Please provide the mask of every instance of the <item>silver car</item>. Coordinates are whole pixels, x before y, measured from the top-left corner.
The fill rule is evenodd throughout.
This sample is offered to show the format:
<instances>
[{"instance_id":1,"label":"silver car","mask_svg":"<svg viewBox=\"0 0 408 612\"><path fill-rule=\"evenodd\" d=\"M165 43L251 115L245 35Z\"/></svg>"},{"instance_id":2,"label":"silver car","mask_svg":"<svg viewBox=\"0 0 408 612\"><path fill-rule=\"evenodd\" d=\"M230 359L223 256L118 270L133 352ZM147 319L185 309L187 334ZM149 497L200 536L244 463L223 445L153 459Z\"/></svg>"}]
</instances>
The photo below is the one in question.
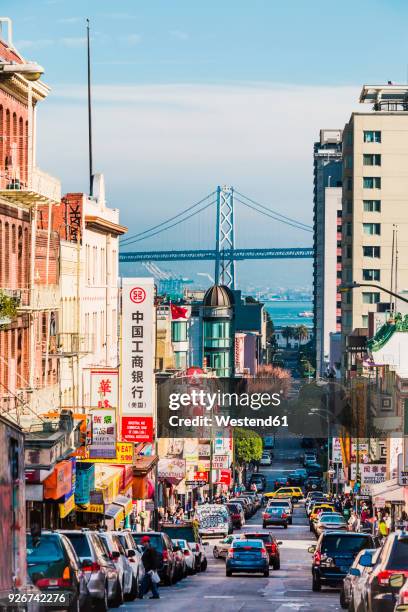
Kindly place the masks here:
<instances>
[{"instance_id":1,"label":"silver car","mask_svg":"<svg viewBox=\"0 0 408 612\"><path fill-rule=\"evenodd\" d=\"M118 536L113 531L107 531L105 532L100 532L99 535L110 559L112 559L118 571L118 576L124 599L130 600L135 598L138 594L133 589L134 585L132 568L125 551Z\"/></svg>"},{"instance_id":2,"label":"silver car","mask_svg":"<svg viewBox=\"0 0 408 612\"><path fill-rule=\"evenodd\" d=\"M125 530L123 531L119 531L113 532L118 538L124 549L133 574L133 582L131 592L129 597L132 601L139 593L139 588L142 580L145 573L144 566L142 562L142 555L137 547L130 531Z\"/></svg>"},{"instance_id":3,"label":"silver car","mask_svg":"<svg viewBox=\"0 0 408 612\"><path fill-rule=\"evenodd\" d=\"M85 530L60 530L70 541L80 561L82 570L86 579L88 592L93 606L99 612L105 612L110 605L120 605L123 599L118 578L118 571L112 560L109 559L98 533L93 531Z\"/></svg>"}]
</instances>

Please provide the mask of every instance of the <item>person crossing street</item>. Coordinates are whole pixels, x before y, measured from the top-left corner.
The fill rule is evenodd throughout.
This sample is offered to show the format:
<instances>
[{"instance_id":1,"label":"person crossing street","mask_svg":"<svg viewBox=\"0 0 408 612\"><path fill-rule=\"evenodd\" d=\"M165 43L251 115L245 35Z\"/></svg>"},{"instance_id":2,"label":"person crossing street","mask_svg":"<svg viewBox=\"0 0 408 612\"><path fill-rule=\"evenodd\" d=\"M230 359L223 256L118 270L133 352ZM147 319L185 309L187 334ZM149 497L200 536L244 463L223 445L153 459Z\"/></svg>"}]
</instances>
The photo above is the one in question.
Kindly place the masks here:
<instances>
[{"instance_id":1,"label":"person crossing street","mask_svg":"<svg viewBox=\"0 0 408 612\"><path fill-rule=\"evenodd\" d=\"M145 570L145 574L142 580L139 598L141 599L151 590L152 594L150 599L159 599L158 582L156 581L157 571L159 567L159 559L157 551L151 543L149 536L143 536L141 540L144 550L142 557L142 562Z\"/></svg>"}]
</instances>

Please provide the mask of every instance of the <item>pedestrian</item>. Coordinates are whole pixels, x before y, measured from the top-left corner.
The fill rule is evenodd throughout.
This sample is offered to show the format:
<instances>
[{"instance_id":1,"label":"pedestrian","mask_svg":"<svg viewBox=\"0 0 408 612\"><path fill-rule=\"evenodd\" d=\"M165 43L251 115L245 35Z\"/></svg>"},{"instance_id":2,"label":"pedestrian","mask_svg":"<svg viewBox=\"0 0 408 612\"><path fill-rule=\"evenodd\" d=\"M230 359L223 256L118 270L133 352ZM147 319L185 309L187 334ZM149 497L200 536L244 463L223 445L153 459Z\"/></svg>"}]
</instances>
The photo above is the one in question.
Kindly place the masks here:
<instances>
[{"instance_id":1,"label":"pedestrian","mask_svg":"<svg viewBox=\"0 0 408 612\"><path fill-rule=\"evenodd\" d=\"M385 512L384 520L388 530L388 532L389 534L392 529L392 520L389 512Z\"/></svg>"},{"instance_id":2,"label":"pedestrian","mask_svg":"<svg viewBox=\"0 0 408 612\"><path fill-rule=\"evenodd\" d=\"M145 574L142 580L139 598L142 599L151 589L152 593L149 599L159 599L158 583L154 579L160 564L159 561L158 553L152 544L149 536L146 535L141 538L141 543L144 548L144 551L142 555L142 562L145 570Z\"/></svg>"},{"instance_id":3,"label":"pedestrian","mask_svg":"<svg viewBox=\"0 0 408 612\"><path fill-rule=\"evenodd\" d=\"M406 511L402 511L401 515L397 522L397 528L401 530L407 530L408 526L408 516Z\"/></svg>"},{"instance_id":4,"label":"pedestrian","mask_svg":"<svg viewBox=\"0 0 408 612\"><path fill-rule=\"evenodd\" d=\"M381 515L381 516L378 522L378 526L377 528L378 532L378 536L382 539L387 537L388 533L388 528L385 521L384 516Z\"/></svg>"}]
</instances>

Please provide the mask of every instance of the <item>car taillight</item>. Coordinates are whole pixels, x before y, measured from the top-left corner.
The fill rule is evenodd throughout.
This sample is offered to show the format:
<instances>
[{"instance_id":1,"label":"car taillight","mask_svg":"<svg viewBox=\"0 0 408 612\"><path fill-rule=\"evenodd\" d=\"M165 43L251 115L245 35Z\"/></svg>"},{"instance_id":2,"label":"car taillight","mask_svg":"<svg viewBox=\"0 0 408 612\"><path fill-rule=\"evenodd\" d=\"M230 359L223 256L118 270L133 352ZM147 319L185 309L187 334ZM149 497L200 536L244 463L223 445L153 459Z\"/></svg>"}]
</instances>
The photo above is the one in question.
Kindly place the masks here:
<instances>
[{"instance_id":1,"label":"car taillight","mask_svg":"<svg viewBox=\"0 0 408 612\"><path fill-rule=\"evenodd\" d=\"M286 513L282 513L282 518L287 518L287 514Z\"/></svg>"},{"instance_id":2,"label":"car taillight","mask_svg":"<svg viewBox=\"0 0 408 612\"><path fill-rule=\"evenodd\" d=\"M100 566L99 563L95 562L88 566L83 566L82 569L83 572L96 572L100 570Z\"/></svg>"},{"instance_id":3,"label":"car taillight","mask_svg":"<svg viewBox=\"0 0 408 612\"><path fill-rule=\"evenodd\" d=\"M228 553L227 557L230 558L234 558L234 549L230 549L228 552Z\"/></svg>"},{"instance_id":4,"label":"car taillight","mask_svg":"<svg viewBox=\"0 0 408 612\"><path fill-rule=\"evenodd\" d=\"M37 579L36 585L38 588L55 587L53 586L64 587L70 587L72 582L68 579L60 578L42 578L38 580Z\"/></svg>"},{"instance_id":5,"label":"car taillight","mask_svg":"<svg viewBox=\"0 0 408 612\"><path fill-rule=\"evenodd\" d=\"M190 551L185 549L184 552L184 556L190 556Z\"/></svg>"},{"instance_id":6,"label":"car taillight","mask_svg":"<svg viewBox=\"0 0 408 612\"><path fill-rule=\"evenodd\" d=\"M162 557L163 561L167 561L168 559L168 552L167 550L163 550L162 555Z\"/></svg>"},{"instance_id":7,"label":"car taillight","mask_svg":"<svg viewBox=\"0 0 408 612\"><path fill-rule=\"evenodd\" d=\"M238 513L233 513L232 516L233 519L238 519L240 518L240 514Z\"/></svg>"},{"instance_id":8,"label":"car taillight","mask_svg":"<svg viewBox=\"0 0 408 612\"><path fill-rule=\"evenodd\" d=\"M277 547L275 543L272 543L270 546L271 554L276 554L277 550Z\"/></svg>"},{"instance_id":9,"label":"car taillight","mask_svg":"<svg viewBox=\"0 0 408 612\"><path fill-rule=\"evenodd\" d=\"M379 584L384 585L388 585L389 583L389 579L391 575L392 572L388 571L390 570L383 570L378 573L377 577Z\"/></svg>"},{"instance_id":10,"label":"car taillight","mask_svg":"<svg viewBox=\"0 0 408 612\"><path fill-rule=\"evenodd\" d=\"M266 558L268 557L267 552L268 551L264 548L261 549L262 558Z\"/></svg>"},{"instance_id":11,"label":"car taillight","mask_svg":"<svg viewBox=\"0 0 408 612\"><path fill-rule=\"evenodd\" d=\"M263 516L263 520L264 519L268 518L269 514L267 513L263 513L262 518Z\"/></svg>"},{"instance_id":12,"label":"car taillight","mask_svg":"<svg viewBox=\"0 0 408 612\"><path fill-rule=\"evenodd\" d=\"M317 550L314 554L314 558L313 560L315 565L320 565L321 559L321 553L318 551Z\"/></svg>"}]
</instances>

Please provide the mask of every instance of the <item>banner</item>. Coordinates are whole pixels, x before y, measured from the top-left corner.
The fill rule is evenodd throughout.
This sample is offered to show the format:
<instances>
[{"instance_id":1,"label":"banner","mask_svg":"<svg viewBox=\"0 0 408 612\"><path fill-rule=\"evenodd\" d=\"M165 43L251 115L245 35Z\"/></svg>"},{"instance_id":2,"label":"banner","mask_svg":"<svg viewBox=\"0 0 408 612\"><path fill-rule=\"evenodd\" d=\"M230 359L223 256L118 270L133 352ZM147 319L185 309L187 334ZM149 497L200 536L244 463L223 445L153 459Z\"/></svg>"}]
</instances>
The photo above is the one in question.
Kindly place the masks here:
<instances>
[{"instance_id":1,"label":"banner","mask_svg":"<svg viewBox=\"0 0 408 612\"><path fill-rule=\"evenodd\" d=\"M76 455L78 461L90 463L106 463L113 464L111 463L124 464L133 464L133 459L134 447L132 443L126 442L116 442L116 453L114 457L109 459L103 458L91 459L89 453L89 448L82 447L76 451L75 455Z\"/></svg>"},{"instance_id":2,"label":"banner","mask_svg":"<svg viewBox=\"0 0 408 612\"><path fill-rule=\"evenodd\" d=\"M359 469L361 480L361 484L376 484L385 481L386 471L386 464L360 464ZM357 467L356 463L352 463L350 473L351 471L350 479L354 481L357 475Z\"/></svg>"},{"instance_id":3,"label":"banner","mask_svg":"<svg viewBox=\"0 0 408 612\"><path fill-rule=\"evenodd\" d=\"M154 356L155 337L154 278L122 278L122 344L121 348L122 386L122 439L132 441L152 441L137 438L141 425L136 417L153 417L155 404Z\"/></svg>"},{"instance_id":4,"label":"banner","mask_svg":"<svg viewBox=\"0 0 408 612\"><path fill-rule=\"evenodd\" d=\"M118 408L118 391L119 387L118 382L118 368L92 368L90 371L90 387L91 391L90 402L91 407L106 408Z\"/></svg>"},{"instance_id":5,"label":"banner","mask_svg":"<svg viewBox=\"0 0 408 612\"><path fill-rule=\"evenodd\" d=\"M91 418L92 441L89 450L90 458L116 458L116 414L115 409L105 409L95 409L90 412Z\"/></svg>"},{"instance_id":6,"label":"banner","mask_svg":"<svg viewBox=\"0 0 408 612\"><path fill-rule=\"evenodd\" d=\"M227 455L213 455L212 461L212 465L213 469L227 469L229 466L229 456Z\"/></svg>"},{"instance_id":7,"label":"banner","mask_svg":"<svg viewBox=\"0 0 408 612\"><path fill-rule=\"evenodd\" d=\"M241 333L235 333L234 346L234 356L235 370L235 374L240 375L244 374L244 356L245 338L245 334Z\"/></svg>"},{"instance_id":8,"label":"banner","mask_svg":"<svg viewBox=\"0 0 408 612\"><path fill-rule=\"evenodd\" d=\"M166 479L173 483L179 482L185 477L186 471L186 464L185 460L174 458L160 458L158 464L158 477L162 479Z\"/></svg>"}]
</instances>

